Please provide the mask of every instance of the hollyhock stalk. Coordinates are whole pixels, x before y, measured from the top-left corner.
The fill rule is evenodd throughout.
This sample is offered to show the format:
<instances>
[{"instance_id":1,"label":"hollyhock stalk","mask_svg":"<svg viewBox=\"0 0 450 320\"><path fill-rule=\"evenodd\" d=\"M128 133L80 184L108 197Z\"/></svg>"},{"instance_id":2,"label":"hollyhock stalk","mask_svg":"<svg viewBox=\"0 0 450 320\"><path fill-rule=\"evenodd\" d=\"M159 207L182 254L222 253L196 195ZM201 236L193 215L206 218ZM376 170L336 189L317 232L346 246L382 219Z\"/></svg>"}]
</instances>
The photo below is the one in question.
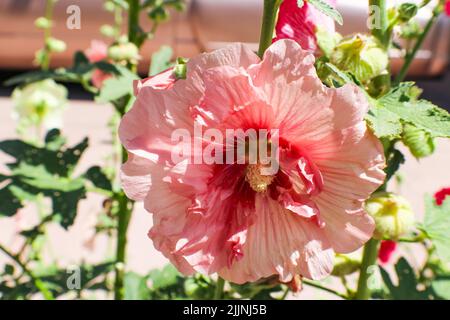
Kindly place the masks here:
<instances>
[{"instance_id":1,"label":"hollyhock stalk","mask_svg":"<svg viewBox=\"0 0 450 320\"><path fill-rule=\"evenodd\" d=\"M406 54L404 59L404 63L399 73L393 82L394 86L400 84L404 80L413 61L417 53L422 46L429 32L437 20L438 17L442 11L442 6L439 2L434 9L432 13L432 17L428 21L424 29L419 37L416 42L412 50Z\"/></svg>"},{"instance_id":2,"label":"hollyhock stalk","mask_svg":"<svg viewBox=\"0 0 450 320\"><path fill-rule=\"evenodd\" d=\"M366 300L371 297L371 293L368 287L369 271L369 267L376 264L380 242L381 241L373 238L364 245L363 255L355 298L359 300ZM387 47L390 40L387 30L387 5L386 0L369 0L369 6L375 6L379 8L380 12L380 23L379 28L373 28L371 31L372 35L378 39L381 43ZM386 182L382 185L386 187Z\"/></svg>"},{"instance_id":3,"label":"hollyhock stalk","mask_svg":"<svg viewBox=\"0 0 450 320\"><path fill-rule=\"evenodd\" d=\"M124 280L125 272L124 268L126 259L127 233L129 223L131 219L134 202L126 196L122 190L113 195L119 204L118 219L118 229L115 266L114 298L117 300L124 300ZM128 35L129 41L134 43L137 42L136 35L136 30L138 30L139 21L140 5L139 0L128 0L129 7L128 18ZM122 145L121 159L122 164L127 161L127 152ZM125 108L121 109L117 108L122 118L125 112ZM136 68L134 64L127 67L132 70Z\"/></svg>"},{"instance_id":4,"label":"hollyhock stalk","mask_svg":"<svg viewBox=\"0 0 450 320\"><path fill-rule=\"evenodd\" d=\"M266 49L271 45L277 16L277 12L282 0L264 0L263 18L262 22L260 39L258 53L258 57L262 58Z\"/></svg>"}]
</instances>

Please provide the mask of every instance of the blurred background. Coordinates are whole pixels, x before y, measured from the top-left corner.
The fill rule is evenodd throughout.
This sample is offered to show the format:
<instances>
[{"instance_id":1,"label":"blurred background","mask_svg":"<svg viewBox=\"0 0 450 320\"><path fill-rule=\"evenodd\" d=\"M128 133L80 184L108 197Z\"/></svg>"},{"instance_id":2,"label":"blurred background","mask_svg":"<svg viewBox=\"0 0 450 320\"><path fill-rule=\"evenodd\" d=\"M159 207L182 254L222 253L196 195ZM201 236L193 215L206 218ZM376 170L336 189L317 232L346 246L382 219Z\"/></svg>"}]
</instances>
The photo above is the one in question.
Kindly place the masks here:
<instances>
[{"instance_id":1,"label":"blurred background","mask_svg":"<svg viewBox=\"0 0 450 320\"><path fill-rule=\"evenodd\" d=\"M175 56L189 57L221 47L231 42L243 42L257 48L262 7L262 0L188 0L185 12L172 12L169 22L162 23L153 41L147 41L141 51L142 60L138 66L143 77L148 71L152 54L163 45L172 46ZM45 0L0 0L0 82L14 75L34 69L33 61L36 50L42 46L42 31L34 27L34 20L45 12ZM89 194L87 199L81 201L75 224L66 231L57 224L48 227L49 243L45 253L49 260L57 259L63 266L86 261L92 263L102 261L114 245L104 235L95 236L94 229L98 212L98 203L103 200L99 195ZM63 118L63 132L68 138L69 145L76 143L86 136L90 137L90 147L85 153L77 170L83 171L92 165L101 163L111 147L108 124L113 112L109 106L94 103L91 95L75 84L68 85L70 102ZM59 0L55 5L53 35L67 43L67 51L52 55L51 68L71 66L74 51L87 49L93 39L108 41L99 31L101 25L113 23L111 14L103 9L103 0ZM448 110L450 106L450 18L441 16L426 40L410 70L409 79L416 81L423 90L423 97ZM400 171L399 180L393 182L393 190L398 190L411 202L418 217L422 216L424 207L423 194L431 194L443 187L450 185L450 142L438 139L436 153L418 162L406 151L407 161ZM153 247L146 235L151 226L151 217L143 209L141 204L137 204L130 226L128 252L129 266L133 271L145 273L151 268L164 266L167 262ZM17 230L30 229L38 220L35 208L27 207L11 218L0 218L0 243L12 248L19 249L23 242L17 235ZM337 28L343 34L367 31L367 1L353 0L338 0L338 9L343 15L344 25ZM16 138L15 123L11 117L13 107L10 96L14 87L0 86L0 140ZM66 29L67 7L72 4L78 5L81 10L81 29ZM400 53L394 49L391 53L393 71L398 70L401 63ZM419 23L423 26L431 16L431 11L420 10ZM0 173L7 169L4 164L12 159L0 153ZM7 259L0 254L0 264ZM300 297L305 297L309 293L302 293Z\"/></svg>"}]
</instances>

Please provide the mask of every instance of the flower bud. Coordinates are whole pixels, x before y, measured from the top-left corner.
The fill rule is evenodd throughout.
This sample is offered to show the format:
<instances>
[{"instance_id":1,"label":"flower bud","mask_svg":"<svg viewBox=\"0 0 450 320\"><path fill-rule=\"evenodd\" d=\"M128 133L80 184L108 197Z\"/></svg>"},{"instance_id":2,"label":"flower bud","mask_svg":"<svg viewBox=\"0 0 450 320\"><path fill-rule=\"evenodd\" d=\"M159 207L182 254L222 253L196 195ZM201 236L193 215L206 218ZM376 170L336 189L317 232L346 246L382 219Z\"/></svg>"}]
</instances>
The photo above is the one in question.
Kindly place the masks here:
<instances>
[{"instance_id":1,"label":"flower bud","mask_svg":"<svg viewBox=\"0 0 450 320\"><path fill-rule=\"evenodd\" d=\"M416 4L412 3L402 3L398 9L398 17L401 22L407 22L415 16L417 16L416 15L418 11L418 7Z\"/></svg>"},{"instance_id":2,"label":"flower bud","mask_svg":"<svg viewBox=\"0 0 450 320\"><path fill-rule=\"evenodd\" d=\"M341 277L351 274L359 270L360 265L360 261L354 259L349 257L349 256L341 254L336 254L334 262L334 266L333 270L331 274L334 276Z\"/></svg>"},{"instance_id":3,"label":"flower bud","mask_svg":"<svg viewBox=\"0 0 450 320\"><path fill-rule=\"evenodd\" d=\"M187 59L180 57L178 59L177 57L176 63L174 67L174 76L175 74L176 79L184 79L186 78L187 68Z\"/></svg>"},{"instance_id":4,"label":"flower bud","mask_svg":"<svg viewBox=\"0 0 450 320\"><path fill-rule=\"evenodd\" d=\"M365 207L367 212L374 218L376 226L374 237L380 239L397 239L402 236L403 236L412 231L415 221L414 214L410 205L407 200L400 196L392 193L380 192L372 195L370 199L366 201Z\"/></svg>"},{"instance_id":5,"label":"flower bud","mask_svg":"<svg viewBox=\"0 0 450 320\"><path fill-rule=\"evenodd\" d=\"M410 124L405 124L403 128L402 139L403 142L409 149L412 155L418 159L423 158L432 154L435 149L435 145L433 137L429 133Z\"/></svg>"},{"instance_id":6,"label":"flower bud","mask_svg":"<svg viewBox=\"0 0 450 320\"><path fill-rule=\"evenodd\" d=\"M115 5L112 1L106 1L104 4L104 9L107 11L112 12L114 11L116 6Z\"/></svg>"},{"instance_id":7,"label":"flower bud","mask_svg":"<svg viewBox=\"0 0 450 320\"><path fill-rule=\"evenodd\" d=\"M357 79L363 83L367 83L371 79L383 73L387 68L389 62L387 52L374 37L358 34L348 38L344 38L336 47L331 56L331 62L341 69L341 70L351 72Z\"/></svg>"},{"instance_id":8,"label":"flower bud","mask_svg":"<svg viewBox=\"0 0 450 320\"><path fill-rule=\"evenodd\" d=\"M115 30L111 25L105 24L100 27L100 32L103 36L112 38L116 35L116 31Z\"/></svg>"},{"instance_id":9,"label":"flower bud","mask_svg":"<svg viewBox=\"0 0 450 320\"><path fill-rule=\"evenodd\" d=\"M35 26L38 28L42 29L46 29L50 28L52 24L50 20L44 17L40 17L35 20Z\"/></svg>"},{"instance_id":10,"label":"flower bud","mask_svg":"<svg viewBox=\"0 0 450 320\"><path fill-rule=\"evenodd\" d=\"M49 38L46 43L50 51L53 52L59 53L65 51L67 46L65 42L61 40L54 38Z\"/></svg>"},{"instance_id":11,"label":"flower bud","mask_svg":"<svg viewBox=\"0 0 450 320\"><path fill-rule=\"evenodd\" d=\"M403 39L410 40L411 40L415 39L419 37L422 31L421 27L417 21L416 20L412 20L402 26L401 27L399 36Z\"/></svg>"},{"instance_id":12,"label":"flower bud","mask_svg":"<svg viewBox=\"0 0 450 320\"><path fill-rule=\"evenodd\" d=\"M139 59L140 59L139 50L135 44L128 42L124 43L120 43L112 46L108 49L108 57L115 61L135 61Z\"/></svg>"}]
</instances>

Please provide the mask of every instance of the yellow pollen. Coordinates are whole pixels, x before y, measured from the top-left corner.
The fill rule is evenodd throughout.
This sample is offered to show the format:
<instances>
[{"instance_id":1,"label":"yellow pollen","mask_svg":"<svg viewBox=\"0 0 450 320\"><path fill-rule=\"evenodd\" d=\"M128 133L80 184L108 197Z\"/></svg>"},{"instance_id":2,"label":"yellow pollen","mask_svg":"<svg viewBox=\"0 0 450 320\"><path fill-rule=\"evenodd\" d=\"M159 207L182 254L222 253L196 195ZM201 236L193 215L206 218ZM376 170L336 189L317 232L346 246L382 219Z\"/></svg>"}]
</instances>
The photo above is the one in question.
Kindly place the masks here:
<instances>
[{"instance_id":1,"label":"yellow pollen","mask_svg":"<svg viewBox=\"0 0 450 320\"><path fill-rule=\"evenodd\" d=\"M245 179L249 184L254 191L257 192L265 192L270 184L271 184L275 176L271 175L264 175L261 173L262 165L258 164L251 164L247 166Z\"/></svg>"}]
</instances>

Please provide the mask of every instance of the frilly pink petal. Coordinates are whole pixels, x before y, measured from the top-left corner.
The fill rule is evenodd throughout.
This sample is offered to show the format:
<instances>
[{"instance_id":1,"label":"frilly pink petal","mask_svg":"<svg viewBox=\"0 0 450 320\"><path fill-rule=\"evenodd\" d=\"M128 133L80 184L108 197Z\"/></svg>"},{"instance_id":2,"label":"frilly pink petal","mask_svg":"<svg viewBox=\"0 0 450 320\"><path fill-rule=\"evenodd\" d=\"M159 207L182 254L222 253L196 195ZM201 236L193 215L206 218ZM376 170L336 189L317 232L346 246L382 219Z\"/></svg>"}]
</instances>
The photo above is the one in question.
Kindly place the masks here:
<instances>
[{"instance_id":1,"label":"frilly pink petal","mask_svg":"<svg viewBox=\"0 0 450 320\"><path fill-rule=\"evenodd\" d=\"M350 85L335 89L325 87L316 75L313 56L293 40L279 40L268 48L262 60L244 45L238 44L190 59L187 65L187 78L174 81L171 70L136 84L136 103L122 120L118 134L130 157L122 169L122 186L131 198L144 200L145 208L153 215L153 226L149 234L155 245L182 273L191 274L196 271L208 274L217 272L225 279L238 283L253 281L276 274L285 283L300 275L312 279L320 279L331 273L333 252L348 252L358 249L371 237L374 227L373 219L363 211L363 203L383 182L385 175L383 149L379 141L367 128L364 118L368 108L367 99L358 87ZM254 189L247 179L248 164L196 164L187 159L177 162L171 159L171 152L181 147L170 139L173 130L182 128L191 134L198 124L204 129L278 129L281 149L280 168L265 190Z\"/></svg>"}]
</instances>

